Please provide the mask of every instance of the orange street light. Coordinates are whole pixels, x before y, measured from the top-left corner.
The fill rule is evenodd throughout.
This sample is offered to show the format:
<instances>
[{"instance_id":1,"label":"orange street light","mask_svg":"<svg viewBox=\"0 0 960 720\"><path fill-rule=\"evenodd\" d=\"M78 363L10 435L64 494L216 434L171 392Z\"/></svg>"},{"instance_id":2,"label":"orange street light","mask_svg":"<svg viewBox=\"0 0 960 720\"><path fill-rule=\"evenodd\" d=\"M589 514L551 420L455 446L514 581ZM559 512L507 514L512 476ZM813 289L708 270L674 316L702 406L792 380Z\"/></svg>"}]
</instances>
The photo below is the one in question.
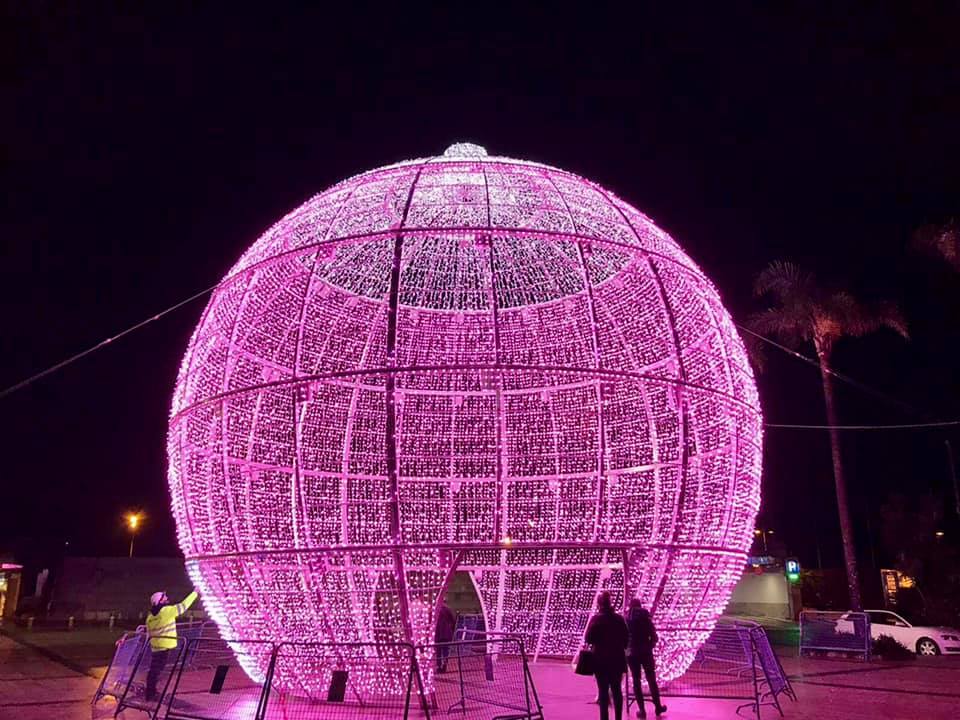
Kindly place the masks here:
<instances>
[{"instance_id":1,"label":"orange street light","mask_svg":"<svg viewBox=\"0 0 960 720\"><path fill-rule=\"evenodd\" d=\"M144 519L144 515L139 512L130 512L125 515L125 521L128 529L131 534L128 557L133 557L134 539L136 534L140 528Z\"/></svg>"}]
</instances>

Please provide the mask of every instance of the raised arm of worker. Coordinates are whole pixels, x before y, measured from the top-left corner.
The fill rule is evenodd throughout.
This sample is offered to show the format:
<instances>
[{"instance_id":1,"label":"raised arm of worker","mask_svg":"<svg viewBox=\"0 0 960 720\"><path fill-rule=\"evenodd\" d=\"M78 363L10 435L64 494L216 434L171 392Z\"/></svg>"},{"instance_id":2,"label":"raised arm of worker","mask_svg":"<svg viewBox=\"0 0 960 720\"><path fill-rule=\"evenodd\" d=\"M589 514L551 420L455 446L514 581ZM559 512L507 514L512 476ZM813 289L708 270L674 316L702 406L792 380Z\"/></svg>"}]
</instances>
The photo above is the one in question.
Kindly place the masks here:
<instances>
[{"instance_id":1,"label":"raised arm of worker","mask_svg":"<svg viewBox=\"0 0 960 720\"><path fill-rule=\"evenodd\" d=\"M179 603L175 607L177 617L178 617L188 610L198 597L197 591L192 591Z\"/></svg>"},{"instance_id":2,"label":"raised arm of worker","mask_svg":"<svg viewBox=\"0 0 960 720\"><path fill-rule=\"evenodd\" d=\"M170 650L177 646L177 635L176 620L197 600L197 592L192 592L176 605L170 604L166 592L158 591L151 596L152 609L146 620L146 625L150 639L151 647L154 652Z\"/></svg>"}]
</instances>

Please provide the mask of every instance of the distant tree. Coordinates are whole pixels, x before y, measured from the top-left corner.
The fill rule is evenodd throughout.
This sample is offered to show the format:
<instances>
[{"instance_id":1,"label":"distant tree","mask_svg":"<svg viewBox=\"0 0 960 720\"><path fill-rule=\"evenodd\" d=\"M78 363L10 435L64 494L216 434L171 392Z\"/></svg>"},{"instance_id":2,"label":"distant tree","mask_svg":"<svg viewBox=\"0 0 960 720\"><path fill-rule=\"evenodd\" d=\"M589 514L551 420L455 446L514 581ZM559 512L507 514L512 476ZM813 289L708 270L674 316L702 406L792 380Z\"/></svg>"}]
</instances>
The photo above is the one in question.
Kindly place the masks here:
<instances>
[{"instance_id":1,"label":"distant tree","mask_svg":"<svg viewBox=\"0 0 960 720\"><path fill-rule=\"evenodd\" d=\"M841 457L836 407L831 358L835 343L843 337L860 337L886 326L906 338L908 334L905 320L897 307L889 302L867 307L847 291L827 289L819 285L812 274L803 272L796 264L776 260L758 274L754 284L755 297L770 299L769 308L754 314L748 323L756 333L775 335L786 344L795 346L810 342L814 347L820 368L831 448L837 502L851 609L862 610L854 542Z\"/></svg>"},{"instance_id":2,"label":"distant tree","mask_svg":"<svg viewBox=\"0 0 960 720\"><path fill-rule=\"evenodd\" d=\"M936 534L943 526L944 502L931 492L917 497L910 497L900 494L891 494L880 508L881 526L881 537L885 551L893 559L895 567L915 581L917 587L898 591L897 608L911 621L920 619L937 624L955 624L960 607L960 556L955 545Z\"/></svg>"},{"instance_id":3,"label":"distant tree","mask_svg":"<svg viewBox=\"0 0 960 720\"><path fill-rule=\"evenodd\" d=\"M960 224L955 220L951 220L944 223L931 224L920 227L913 233L912 244L916 249L945 261L954 270L960 273Z\"/></svg>"},{"instance_id":4,"label":"distant tree","mask_svg":"<svg viewBox=\"0 0 960 720\"><path fill-rule=\"evenodd\" d=\"M894 493L889 496L880 509L881 525L881 539L885 550L894 560L896 568L922 585L926 580L927 562L938 549L939 543L935 534L941 527L942 515L942 503L931 494L924 494L911 503L904 494Z\"/></svg>"}]
</instances>

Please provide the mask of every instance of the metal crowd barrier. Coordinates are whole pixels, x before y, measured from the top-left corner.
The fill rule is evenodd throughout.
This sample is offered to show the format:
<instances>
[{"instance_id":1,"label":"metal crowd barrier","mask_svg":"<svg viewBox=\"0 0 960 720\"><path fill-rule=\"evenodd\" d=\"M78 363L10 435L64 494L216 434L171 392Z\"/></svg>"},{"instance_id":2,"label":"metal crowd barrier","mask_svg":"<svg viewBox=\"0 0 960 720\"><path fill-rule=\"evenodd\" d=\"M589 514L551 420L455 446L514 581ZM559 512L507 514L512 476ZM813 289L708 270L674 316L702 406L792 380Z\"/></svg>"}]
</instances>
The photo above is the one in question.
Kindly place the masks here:
<instances>
[{"instance_id":1,"label":"metal crowd barrier","mask_svg":"<svg viewBox=\"0 0 960 720\"><path fill-rule=\"evenodd\" d=\"M796 702L796 696L762 626L753 622L719 623L712 631L683 628L666 628L657 630L660 637L681 636L687 638L709 632L687 671L681 677L660 685L660 697L687 697L738 700L737 713L749 706L759 719L763 706L772 706L783 716L780 698L783 694ZM627 710L637 700L633 680L627 673ZM644 700L650 701L649 688L644 687Z\"/></svg>"},{"instance_id":2,"label":"metal crowd barrier","mask_svg":"<svg viewBox=\"0 0 960 720\"><path fill-rule=\"evenodd\" d=\"M463 720L542 720L543 715L521 639L505 635L418 646L400 642L372 643L307 643L256 641L227 641L203 632L184 632L162 668L155 671L157 696L148 700L144 689L153 659L145 633L128 633L121 641L93 702L109 694L117 699L116 714L127 708L138 709L157 720L262 720L277 718L288 720L431 719L453 713Z\"/></svg>"},{"instance_id":3,"label":"metal crowd barrier","mask_svg":"<svg viewBox=\"0 0 960 720\"><path fill-rule=\"evenodd\" d=\"M155 720L346 720L398 718L424 720L455 715L463 720L543 720L543 712L521 638L514 635L481 631L460 632L456 641L415 646L403 642L360 643L310 643L222 640L201 626L178 629L178 643L161 666L156 668L145 632L125 634L93 700L109 695L117 699L116 713L128 708L141 710ZM660 688L662 697L692 697L740 700L737 712L749 706L759 719L762 706L774 706L782 716L780 695L797 698L762 627L754 623L718 624L712 631L686 628L662 628L659 635L688 639L707 636L686 674ZM152 666L157 695L149 699L145 693ZM627 710L636 697L627 678Z\"/></svg>"},{"instance_id":4,"label":"metal crowd barrier","mask_svg":"<svg viewBox=\"0 0 960 720\"><path fill-rule=\"evenodd\" d=\"M515 720L543 720L543 711L530 670L522 639L506 633L488 633L484 631L465 631L455 642L421 646L416 649L421 657L420 668L429 679L432 674L430 705L440 716L455 713L461 717L478 718L494 717Z\"/></svg>"},{"instance_id":5,"label":"metal crowd barrier","mask_svg":"<svg viewBox=\"0 0 960 720\"><path fill-rule=\"evenodd\" d=\"M172 682L156 717L168 720L215 720L219 718L247 718L262 717L264 698L263 683L250 678L244 668L255 668L271 662L275 647L273 643L264 641L251 641L240 644L226 642L217 637L196 637L185 641L183 655L173 671Z\"/></svg>"},{"instance_id":6,"label":"metal crowd barrier","mask_svg":"<svg viewBox=\"0 0 960 720\"><path fill-rule=\"evenodd\" d=\"M781 693L785 694L793 701L797 701L797 697L778 657L771 646L768 636L762 626L758 625L750 630L763 674L763 678L760 685L763 694L761 698L772 698L782 716L782 712L777 698Z\"/></svg>"},{"instance_id":7,"label":"metal crowd barrier","mask_svg":"<svg viewBox=\"0 0 960 720\"><path fill-rule=\"evenodd\" d=\"M426 694L414 646L403 642L311 643L286 642L276 645L271 659L269 675L263 686L263 713L258 718L280 718L295 720L374 718L403 718L429 716L429 710L426 706Z\"/></svg>"},{"instance_id":8,"label":"metal crowd barrier","mask_svg":"<svg viewBox=\"0 0 960 720\"><path fill-rule=\"evenodd\" d=\"M476 632L485 630L485 617L481 614L458 614L456 620L455 636L462 632Z\"/></svg>"},{"instance_id":9,"label":"metal crowd barrier","mask_svg":"<svg viewBox=\"0 0 960 720\"><path fill-rule=\"evenodd\" d=\"M96 691L91 704L95 704L104 697L114 697L117 703L116 714L120 713L124 708L133 708L145 712L152 718L159 717L160 707L176 669L190 660L186 650L188 641L206 636L215 631L214 623L204 622L177 623L177 645L162 656L155 656L150 649L149 636L143 626L132 632L125 632L117 642L115 652ZM155 684L156 694L149 698L147 694L148 683Z\"/></svg>"},{"instance_id":10,"label":"metal crowd barrier","mask_svg":"<svg viewBox=\"0 0 960 720\"><path fill-rule=\"evenodd\" d=\"M813 653L842 653L848 656L858 656L867 662L870 658L872 646L870 622L868 615L862 612L834 612L805 610L800 613L800 637L799 652L801 656Z\"/></svg>"},{"instance_id":11,"label":"metal crowd barrier","mask_svg":"<svg viewBox=\"0 0 960 720\"><path fill-rule=\"evenodd\" d=\"M147 634L140 632L125 632L117 642L114 654L98 687L92 702L94 704L104 697L108 696L119 697L124 694L132 678L134 669L147 642Z\"/></svg>"}]
</instances>

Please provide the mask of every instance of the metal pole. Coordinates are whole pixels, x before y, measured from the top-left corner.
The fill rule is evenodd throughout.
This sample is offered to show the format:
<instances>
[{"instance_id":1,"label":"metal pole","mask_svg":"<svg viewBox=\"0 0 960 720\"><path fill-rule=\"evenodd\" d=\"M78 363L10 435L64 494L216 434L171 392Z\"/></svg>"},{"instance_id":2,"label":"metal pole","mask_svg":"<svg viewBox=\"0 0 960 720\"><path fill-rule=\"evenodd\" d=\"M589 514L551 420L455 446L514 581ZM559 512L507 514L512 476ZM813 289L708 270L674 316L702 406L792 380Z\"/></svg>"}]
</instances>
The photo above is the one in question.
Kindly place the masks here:
<instances>
[{"instance_id":1,"label":"metal pole","mask_svg":"<svg viewBox=\"0 0 960 720\"><path fill-rule=\"evenodd\" d=\"M537 710L538 715L542 720L543 714L543 708L534 682L533 681L530 671L528 659L521 639L519 641L524 664L524 668L529 680L529 685Z\"/></svg>"},{"instance_id":2,"label":"metal pole","mask_svg":"<svg viewBox=\"0 0 960 720\"><path fill-rule=\"evenodd\" d=\"M163 689L160 695L155 708L150 716L152 720L158 720L165 699L167 703L167 715L169 714L171 705L178 689L179 685L186 663L188 655L187 646L191 641L184 639L178 639L178 643L177 648L178 652ZM171 681L175 682L171 691ZM174 673L176 673L176 677L174 681Z\"/></svg>"},{"instance_id":3,"label":"metal pole","mask_svg":"<svg viewBox=\"0 0 960 720\"><path fill-rule=\"evenodd\" d=\"M263 685L257 707L254 716L255 720L261 720L265 718L268 707L270 692L273 680L274 672L280 645L274 645L271 654Z\"/></svg>"},{"instance_id":4,"label":"metal pole","mask_svg":"<svg viewBox=\"0 0 960 720\"><path fill-rule=\"evenodd\" d=\"M958 479L952 446L949 440L945 440L945 445L947 453L948 463L954 492L955 508L958 517L960 517L960 487L958 487Z\"/></svg>"},{"instance_id":5,"label":"metal pole","mask_svg":"<svg viewBox=\"0 0 960 720\"><path fill-rule=\"evenodd\" d=\"M129 547L129 552L128 557L131 558L133 557L134 540L134 536L132 534L131 537Z\"/></svg>"},{"instance_id":6,"label":"metal pole","mask_svg":"<svg viewBox=\"0 0 960 720\"><path fill-rule=\"evenodd\" d=\"M871 515L869 507L868 506L866 516L866 524L870 548L871 566L873 569L877 569L875 540L870 517Z\"/></svg>"},{"instance_id":7,"label":"metal pole","mask_svg":"<svg viewBox=\"0 0 960 720\"><path fill-rule=\"evenodd\" d=\"M414 664L414 658L411 656L409 665L406 692L404 702L404 707L403 720L408 720L409 716L410 702L413 682Z\"/></svg>"},{"instance_id":8,"label":"metal pole","mask_svg":"<svg viewBox=\"0 0 960 720\"><path fill-rule=\"evenodd\" d=\"M752 673L754 697L755 713L758 719L760 718L760 700L761 700L756 666L758 658L758 651L753 633L747 632L750 643Z\"/></svg>"},{"instance_id":9,"label":"metal pole","mask_svg":"<svg viewBox=\"0 0 960 720\"><path fill-rule=\"evenodd\" d=\"M625 611L629 605L631 592L628 575L629 571L629 553L626 548L621 550L621 555L623 582L623 604Z\"/></svg>"},{"instance_id":10,"label":"metal pole","mask_svg":"<svg viewBox=\"0 0 960 720\"><path fill-rule=\"evenodd\" d=\"M517 643L518 649L518 653L520 657L524 679L524 691L527 716L530 717L532 711L530 693L530 679L528 676L527 660L524 652L522 640L516 639L507 639L504 643L513 641Z\"/></svg>"},{"instance_id":11,"label":"metal pole","mask_svg":"<svg viewBox=\"0 0 960 720\"><path fill-rule=\"evenodd\" d=\"M813 513L813 524L817 562L817 567L821 572L823 569L818 526L816 519L816 513Z\"/></svg>"},{"instance_id":12,"label":"metal pole","mask_svg":"<svg viewBox=\"0 0 960 720\"><path fill-rule=\"evenodd\" d=\"M143 641L138 649L136 659L132 669L124 687L122 695L117 698L117 703L115 717L123 710L125 702L131 686L143 659L145 652L150 652L150 645L148 637L144 637Z\"/></svg>"},{"instance_id":13,"label":"metal pole","mask_svg":"<svg viewBox=\"0 0 960 720\"><path fill-rule=\"evenodd\" d=\"M393 257L389 282L387 323L385 344L387 369L384 395L385 401L385 442L386 466L389 489L390 530L393 543L392 554L402 628L405 641L411 643L414 636L409 601L405 564L403 554L399 547L403 540L400 504L399 466L397 456L397 409L396 386L397 334L401 269L404 241L403 226L406 221L417 183L424 169L422 164L411 182L403 212L394 237Z\"/></svg>"},{"instance_id":14,"label":"metal pole","mask_svg":"<svg viewBox=\"0 0 960 720\"><path fill-rule=\"evenodd\" d=\"M430 703L427 697L422 672L417 655L417 648L411 644L408 645L410 649L411 667L412 672L417 685L417 689L421 702L421 708L425 717L429 720L430 716ZM436 705L436 690L434 686L433 695L433 704Z\"/></svg>"},{"instance_id":15,"label":"metal pole","mask_svg":"<svg viewBox=\"0 0 960 720\"><path fill-rule=\"evenodd\" d=\"M460 699L459 703L455 703L451 708L458 704L460 704L464 712L466 711L466 705L465 684L463 672L462 650L463 648L462 642L457 644L457 659L458 673L460 692ZM486 653L486 643L484 646L484 650ZM448 708L449 713L450 708Z\"/></svg>"}]
</instances>

